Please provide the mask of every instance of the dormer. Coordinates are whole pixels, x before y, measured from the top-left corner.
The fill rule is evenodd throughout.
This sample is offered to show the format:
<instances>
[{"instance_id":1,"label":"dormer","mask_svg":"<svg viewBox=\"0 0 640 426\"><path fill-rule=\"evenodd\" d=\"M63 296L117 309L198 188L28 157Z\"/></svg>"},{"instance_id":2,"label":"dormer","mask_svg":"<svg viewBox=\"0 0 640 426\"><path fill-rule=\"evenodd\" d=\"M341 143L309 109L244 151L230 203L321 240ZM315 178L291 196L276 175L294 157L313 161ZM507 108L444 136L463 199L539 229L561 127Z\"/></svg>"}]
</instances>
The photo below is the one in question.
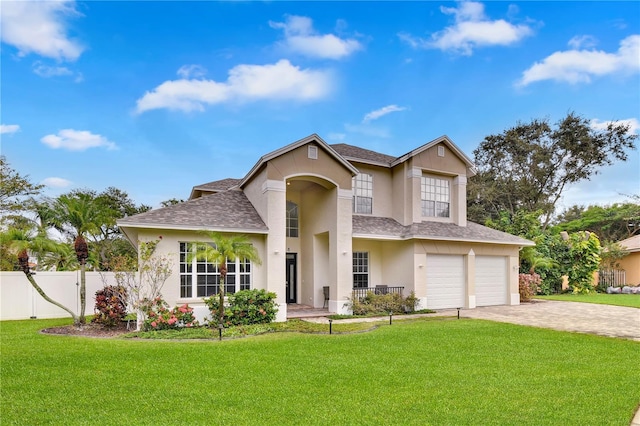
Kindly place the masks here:
<instances>
[{"instance_id":1,"label":"dormer","mask_svg":"<svg viewBox=\"0 0 640 426\"><path fill-rule=\"evenodd\" d=\"M473 176L476 172L472 162L447 136L442 136L394 160L391 165L394 171L394 208L393 217L404 225L426 221L453 223L459 226L466 226L466 188L467 178Z\"/></svg>"}]
</instances>

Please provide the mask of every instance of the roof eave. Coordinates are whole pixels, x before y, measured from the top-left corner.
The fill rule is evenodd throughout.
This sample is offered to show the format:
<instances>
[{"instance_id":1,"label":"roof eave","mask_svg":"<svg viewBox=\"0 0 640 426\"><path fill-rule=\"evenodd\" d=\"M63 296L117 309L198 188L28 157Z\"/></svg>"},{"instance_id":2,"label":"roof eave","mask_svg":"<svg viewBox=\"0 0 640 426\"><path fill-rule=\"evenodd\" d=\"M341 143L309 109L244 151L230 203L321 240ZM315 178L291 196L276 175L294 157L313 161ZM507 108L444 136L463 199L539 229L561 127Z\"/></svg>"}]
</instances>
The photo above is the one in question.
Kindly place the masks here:
<instances>
[{"instance_id":1,"label":"roof eave","mask_svg":"<svg viewBox=\"0 0 640 426\"><path fill-rule=\"evenodd\" d=\"M126 234L126 231L122 228L151 229L165 229L170 230L193 231L213 231L229 233L239 233L262 234L268 234L268 229L238 228L204 226L184 225L160 223L155 223L151 224L147 223L116 223Z\"/></svg>"},{"instance_id":2,"label":"roof eave","mask_svg":"<svg viewBox=\"0 0 640 426\"><path fill-rule=\"evenodd\" d=\"M495 240L483 240L468 238L445 237L439 236L427 236L419 235L399 236L372 234L354 233L351 237L362 239L388 240L405 241L417 239L423 240L440 241L462 242L484 244L494 244L524 247L534 246L536 245L533 241L514 242Z\"/></svg>"}]
</instances>

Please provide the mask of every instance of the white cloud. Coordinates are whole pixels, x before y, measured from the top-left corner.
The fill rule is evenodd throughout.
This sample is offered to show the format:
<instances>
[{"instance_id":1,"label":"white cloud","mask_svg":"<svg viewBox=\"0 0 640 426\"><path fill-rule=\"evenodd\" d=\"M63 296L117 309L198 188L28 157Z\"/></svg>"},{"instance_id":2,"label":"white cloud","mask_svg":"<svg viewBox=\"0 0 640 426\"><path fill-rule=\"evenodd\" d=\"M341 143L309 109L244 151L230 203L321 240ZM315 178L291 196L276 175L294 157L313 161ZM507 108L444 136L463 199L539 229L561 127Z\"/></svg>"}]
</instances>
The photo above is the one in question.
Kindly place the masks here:
<instances>
[{"instance_id":1,"label":"white cloud","mask_svg":"<svg viewBox=\"0 0 640 426\"><path fill-rule=\"evenodd\" d=\"M596 130L606 130L609 124L613 122L617 124L624 124L628 126L630 133L640 134L640 121L635 118L630 118L628 119L624 119L613 121L602 121L598 119L592 119L590 123L590 127Z\"/></svg>"},{"instance_id":2,"label":"white cloud","mask_svg":"<svg viewBox=\"0 0 640 426\"><path fill-rule=\"evenodd\" d=\"M593 36L587 35L583 35L581 36L575 36L570 40L569 40L568 44L572 49L577 50L583 48L593 48L597 44L597 40Z\"/></svg>"},{"instance_id":3,"label":"white cloud","mask_svg":"<svg viewBox=\"0 0 640 426\"><path fill-rule=\"evenodd\" d=\"M1 38L2 42L17 47L20 56L25 56L31 53L59 60L74 60L78 58L84 49L77 41L72 40L68 37L65 19L70 16L80 16L73 1L57 0L53 1L3 1L0 16Z\"/></svg>"},{"instance_id":4,"label":"white cloud","mask_svg":"<svg viewBox=\"0 0 640 426\"><path fill-rule=\"evenodd\" d=\"M407 108L398 106L394 104L393 105L389 105L373 111L366 114L363 119L363 124L377 119L383 116L393 112L403 111Z\"/></svg>"},{"instance_id":5,"label":"white cloud","mask_svg":"<svg viewBox=\"0 0 640 426\"><path fill-rule=\"evenodd\" d=\"M10 134L18 132L20 130L20 126L18 125L10 125L0 124L0 134Z\"/></svg>"},{"instance_id":6,"label":"white cloud","mask_svg":"<svg viewBox=\"0 0 640 426\"><path fill-rule=\"evenodd\" d=\"M362 45L355 39L344 39L332 34L319 35L313 28L312 21L309 17L291 15L287 15L284 22L277 22L269 21L269 25L275 29L284 29L285 40L281 43L289 50L306 56L327 59L339 59L350 55L358 50L362 49ZM337 25L342 28L346 25L344 21L340 20Z\"/></svg>"},{"instance_id":7,"label":"white cloud","mask_svg":"<svg viewBox=\"0 0 640 426\"><path fill-rule=\"evenodd\" d=\"M166 81L151 91L147 91L137 102L136 112L140 113L154 109L166 108L171 110L194 111L203 111L205 106L235 101L282 100L295 100L308 101L322 98L328 94L333 86L330 72L304 69L294 66L287 60L281 60L274 64L262 65L239 65L229 70L229 76L226 82L218 82L211 80L180 79Z\"/></svg>"},{"instance_id":8,"label":"white cloud","mask_svg":"<svg viewBox=\"0 0 640 426\"><path fill-rule=\"evenodd\" d=\"M617 52L610 53L599 50L572 50L555 52L540 62L536 62L533 66L526 70L517 85L524 86L537 81L552 80L573 84L580 83L589 83L592 77L597 77L609 74L620 73L634 73L640 71L640 35L632 35L622 40Z\"/></svg>"},{"instance_id":9,"label":"white cloud","mask_svg":"<svg viewBox=\"0 0 640 426\"><path fill-rule=\"evenodd\" d=\"M491 46L498 45L505 46L513 44L534 32L529 26L512 24L502 19L496 20L489 20L484 13L484 4L476 2L461 2L458 8L451 8L441 7L441 12L445 14L454 15L455 19L455 24L433 34L430 39L425 39L405 33L398 33L399 38L414 48L436 48L444 51L449 50L465 55L472 55L474 47ZM509 14L513 13L515 9L509 8Z\"/></svg>"},{"instance_id":10,"label":"white cloud","mask_svg":"<svg viewBox=\"0 0 640 426\"><path fill-rule=\"evenodd\" d=\"M72 71L66 67L56 66L53 67L43 64L39 61L38 61L33 64L32 68L34 73L42 77L47 78L56 76L60 76L73 75Z\"/></svg>"},{"instance_id":11,"label":"white cloud","mask_svg":"<svg viewBox=\"0 0 640 426\"><path fill-rule=\"evenodd\" d=\"M82 131L71 129L64 129L59 131L57 135L52 134L44 136L41 140L43 143L54 149L65 149L73 151L83 151L90 148L100 147L104 147L110 150L117 148L116 144L110 141L103 136L92 133L88 131Z\"/></svg>"},{"instance_id":12,"label":"white cloud","mask_svg":"<svg viewBox=\"0 0 640 426\"><path fill-rule=\"evenodd\" d=\"M72 182L66 179L58 177L49 177L44 179L41 183L49 187L56 188L64 188L69 186L73 183Z\"/></svg>"},{"instance_id":13,"label":"white cloud","mask_svg":"<svg viewBox=\"0 0 640 426\"><path fill-rule=\"evenodd\" d=\"M178 69L177 74L180 77L184 79L195 78L200 78L207 74L207 70L203 67L196 64L189 65L185 65Z\"/></svg>"}]
</instances>

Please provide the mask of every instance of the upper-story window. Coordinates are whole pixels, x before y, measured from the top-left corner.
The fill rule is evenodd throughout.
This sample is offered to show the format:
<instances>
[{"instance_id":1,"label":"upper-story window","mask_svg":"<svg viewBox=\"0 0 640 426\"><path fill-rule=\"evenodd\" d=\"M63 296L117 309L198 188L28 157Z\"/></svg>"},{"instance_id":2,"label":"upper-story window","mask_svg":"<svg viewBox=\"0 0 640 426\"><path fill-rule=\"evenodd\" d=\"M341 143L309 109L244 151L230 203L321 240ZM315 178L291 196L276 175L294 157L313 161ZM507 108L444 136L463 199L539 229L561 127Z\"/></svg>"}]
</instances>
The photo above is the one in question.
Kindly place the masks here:
<instances>
[{"instance_id":1,"label":"upper-story window","mask_svg":"<svg viewBox=\"0 0 640 426\"><path fill-rule=\"evenodd\" d=\"M299 221L298 208L297 204L287 200L286 205L286 237L298 237L299 231Z\"/></svg>"},{"instance_id":2,"label":"upper-story window","mask_svg":"<svg viewBox=\"0 0 640 426\"><path fill-rule=\"evenodd\" d=\"M353 196L353 212L371 214L372 212L373 186L373 178L371 174L361 173L352 178Z\"/></svg>"},{"instance_id":3,"label":"upper-story window","mask_svg":"<svg viewBox=\"0 0 640 426\"><path fill-rule=\"evenodd\" d=\"M423 176L421 180L421 192L422 214L423 217L450 217L450 184L449 180Z\"/></svg>"}]
</instances>

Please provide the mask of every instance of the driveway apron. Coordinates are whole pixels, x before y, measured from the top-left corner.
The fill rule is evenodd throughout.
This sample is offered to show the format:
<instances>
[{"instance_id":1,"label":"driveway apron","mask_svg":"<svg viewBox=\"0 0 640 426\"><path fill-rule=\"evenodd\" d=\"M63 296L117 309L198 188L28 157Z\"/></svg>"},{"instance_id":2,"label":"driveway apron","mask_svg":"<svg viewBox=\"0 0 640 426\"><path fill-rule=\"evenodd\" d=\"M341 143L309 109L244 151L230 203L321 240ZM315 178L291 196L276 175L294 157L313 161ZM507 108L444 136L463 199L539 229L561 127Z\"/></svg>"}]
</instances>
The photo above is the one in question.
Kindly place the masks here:
<instances>
[{"instance_id":1,"label":"driveway apron","mask_svg":"<svg viewBox=\"0 0 640 426\"><path fill-rule=\"evenodd\" d=\"M558 330L601 335L605 336L623 338L640 341L640 309L635 308L576 302L570 302L539 300L535 300L530 303L526 303L516 306L499 306L481 307L460 312L461 317L489 320Z\"/></svg>"}]
</instances>

